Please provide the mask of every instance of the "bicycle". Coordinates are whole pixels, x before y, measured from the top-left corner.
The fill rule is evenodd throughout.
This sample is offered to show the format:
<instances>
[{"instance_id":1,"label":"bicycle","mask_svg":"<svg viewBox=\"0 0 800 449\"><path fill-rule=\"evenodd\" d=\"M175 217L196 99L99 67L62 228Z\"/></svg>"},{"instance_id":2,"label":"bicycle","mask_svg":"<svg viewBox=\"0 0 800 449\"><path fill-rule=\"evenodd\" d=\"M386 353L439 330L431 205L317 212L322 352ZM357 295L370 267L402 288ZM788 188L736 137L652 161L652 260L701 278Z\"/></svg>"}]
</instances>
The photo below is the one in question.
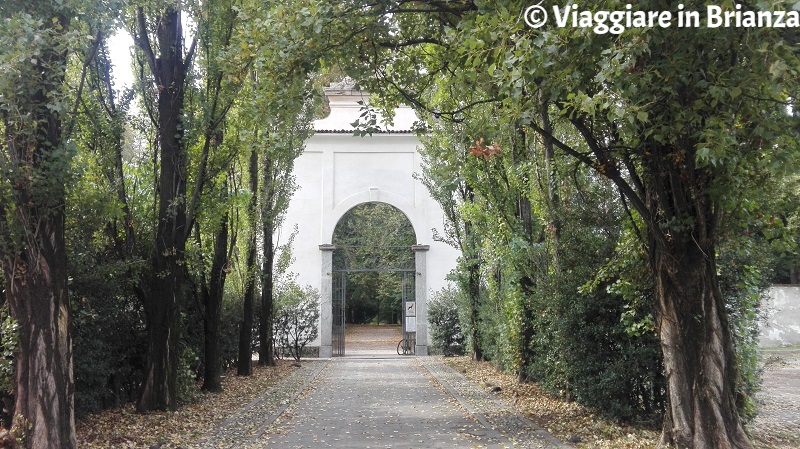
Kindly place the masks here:
<instances>
[{"instance_id":1,"label":"bicycle","mask_svg":"<svg viewBox=\"0 0 800 449\"><path fill-rule=\"evenodd\" d=\"M409 339L403 338L397 345L397 355L415 355L415 349L416 343L415 338Z\"/></svg>"}]
</instances>

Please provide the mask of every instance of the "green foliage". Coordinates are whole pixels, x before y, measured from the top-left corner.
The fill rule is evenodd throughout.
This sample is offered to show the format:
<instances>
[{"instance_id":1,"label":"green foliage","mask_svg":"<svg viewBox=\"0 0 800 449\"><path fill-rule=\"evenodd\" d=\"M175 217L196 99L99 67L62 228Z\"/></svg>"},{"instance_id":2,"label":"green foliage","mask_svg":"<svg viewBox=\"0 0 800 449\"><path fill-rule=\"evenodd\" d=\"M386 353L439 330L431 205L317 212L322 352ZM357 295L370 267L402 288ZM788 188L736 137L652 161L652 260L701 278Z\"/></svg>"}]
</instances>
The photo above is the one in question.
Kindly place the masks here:
<instances>
[{"instance_id":1,"label":"green foliage","mask_svg":"<svg viewBox=\"0 0 800 449\"><path fill-rule=\"evenodd\" d=\"M444 205L453 200L457 205L460 235L453 231L449 236L463 238L464 223L468 222L479 248L469 251L480 256L482 284L487 296L477 302L478 332L484 356L501 367L542 384L550 393L579 401L617 419L653 422L660 417L665 402L660 347L653 331L651 286L643 249L632 225L623 226L623 207L615 198L608 182L577 172L562 158L556 159L555 185L563 205L545 203L547 185L535 154L504 155L490 160L467 152L467 146L477 146L463 137L461 128L479 127L486 120L481 113L454 128L433 123L431 137L426 138L426 153L442 158L448 166L452 157L459 161L458 175L474 188L470 201L459 201L442 194ZM532 235L528 234L518 212L522 195L532 202ZM453 184L430 168L426 173L433 192L446 192ZM460 294L464 294L469 276L465 244L455 277L459 280ZM544 226L546 211L559 219L558 239L547 233L536 232ZM513 145L513 136L496 133L496 140L503 149ZM440 143L457 142L449 153ZM525 347L525 332L530 333L529 346Z\"/></svg>"},{"instance_id":2,"label":"green foliage","mask_svg":"<svg viewBox=\"0 0 800 449\"><path fill-rule=\"evenodd\" d=\"M795 172L799 156L797 95L800 67L795 36L772 28L698 28L689 33L676 27L628 29L620 36L600 35L578 27L529 28L518 16L525 2L450 4L445 11L427 4L412 12L397 13L395 1L363 8L363 37L356 46L365 56L350 65L352 74L389 107L404 101L427 113L429 128L446 135L461 151L437 153L446 167L474 141L498 144L504 155L491 157L478 142L473 147L480 158L468 159L457 171L475 191L475 201L461 203L462 223L469 223L481 237L480 251L464 253L465 260L482 260L482 280L490 295L481 309L486 353L507 370L527 369L550 388L625 418L658 416L665 403L655 330L658 314L675 305L685 317L701 317L700 298L673 299L653 281L682 276L659 267L657 254L674 259L681 257L681 244L707 253L703 291L718 289L714 270L719 270L743 379L738 380L740 413L749 414L745 398L753 393L752 348L759 284L768 278L767 267L776 266L790 282L797 265L796 237L786 233L796 215L796 204L774 208L771 214L754 206L781 195L763 181ZM759 244L778 257L753 263L745 257L732 264L731 248L747 247L718 224L766 215L773 224L736 230L765 236ZM601 201L581 204L582 187L567 195L561 182L571 176L580 187L604 177L614 184ZM450 181L432 172L430 192L449 191ZM794 6L792 1L763 1L754 8L786 10ZM621 2L603 1L584 6L591 10L619 10ZM663 10L665 2L643 1L633 7L642 10ZM710 332L706 329L681 337L688 346ZM670 400L671 407L689 406L697 398L687 397ZM688 361L672 368L702 377ZM520 127L534 144L522 144L512 131ZM728 329L708 313L704 327ZM686 9L703 9L705 2L684 2ZM602 210L613 219L593 223ZM682 322L672 333L681 333L692 326ZM526 200L535 212L525 218ZM743 217L735 211L741 207L751 216ZM727 383L738 373L731 366ZM552 152L544 161L534 154ZM552 178L553 161L561 170ZM458 278L468 277L463 263ZM667 440L672 423L665 422Z\"/></svg>"},{"instance_id":3,"label":"green foliage","mask_svg":"<svg viewBox=\"0 0 800 449\"><path fill-rule=\"evenodd\" d=\"M560 207L558 213L562 224L560 228L558 269L543 279L541 290L533 299L539 312L534 319L536 334L534 341L536 356L531 375L553 394L574 399L613 418L628 421L655 423L661 418L665 403L663 370L660 345L653 328L652 309L652 290L641 243L632 233L620 207L615 201L608 182L587 177L576 181L574 190L562 186L562 200L570 207ZM591 286L584 285L586 280L593 279Z\"/></svg>"},{"instance_id":4,"label":"green foliage","mask_svg":"<svg viewBox=\"0 0 800 449\"><path fill-rule=\"evenodd\" d=\"M320 313L319 308L319 293L311 286L300 287L292 282L279 291L277 298L277 308L274 323L274 330L276 353L290 356L299 361L307 344L317 338Z\"/></svg>"},{"instance_id":5,"label":"green foliage","mask_svg":"<svg viewBox=\"0 0 800 449\"><path fill-rule=\"evenodd\" d=\"M75 278L69 288L74 299L72 311L73 341L75 358L74 365L76 395L75 404L77 416L124 404L135 399L141 387L147 345L141 306L133 294L120 291L119 284L108 281L118 277L124 281L127 267L123 264L109 262L100 266L91 266L91 271L73 271Z\"/></svg>"},{"instance_id":6,"label":"green foliage","mask_svg":"<svg viewBox=\"0 0 800 449\"><path fill-rule=\"evenodd\" d=\"M333 237L333 244L338 246L334 254L334 264L337 269L378 269L413 268L414 256L409 247L416 243L415 232L408 218L400 211L389 204L376 202L358 205L346 213L337 224Z\"/></svg>"},{"instance_id":7,"label":"green foliage","mask_svg":"<svg viewBox=\"0 0 800 449\"><path fill-rule=\"evenodd\" d=\"M200 359L195 350L191 346L186 346L182 348L179 361L177 377L177 401L184 404L194 402L196 399L198 390L196 385L198 368L200 363Z\"/></svg>"},{"instance_id":8,"label":"green foliage","mask_svg":"<svg viewBox=\"0 0 800 449\"><path fill-rule=\"evenodd\" d=\"M466 336L462 329L460 313L462 300L458 291L452 287L446 287L434 293L428 303L428 320L431 326L431 338L433 350L441 352L446 356L460 355L464 353Z\"/></svg>"},{"instance_id":9,"label":"green foliage","mask_svg":"<svg viewBox=\"0 0 800 449\"><path fill-rule=\"evenodd\" d=\"M725 300L733 336L733 341L740 375L736 387L736 400L741 417L746 421L751 421L755 418L757 410L755 395L760 390L761 380L761 369L759 365L759 327L764 321L762 302L767 299L775 253L767 250L770 246L763 235L751 234L749 230L735 227L725 229L724 238L719 246L718 265L720 287ZM743 209L738 213L746 213Z\"/></svg>"},{"instance_id":10,"label":"green foliage","mask_svg":"<svg viewBox=\"0 0 800 449\"><path fill-rule=\"evenodd\" d=\"M433 340L445 349L470 344L500 366L540 382L548 389L626 420L651 420L661 415L665 401L651 267L647 265L648 250L661 239L682 234L698 238L699 211L678 208L682 204L707 204L714 215L708 222L709 238L717 244L717 265L741 373L736 400L743 416L752 419L758 382L756 327L767 281L797 282L800 271L797 105L798 55L793 36L767 29L631 29L619 36L600 36L578 28L528 29L518 16L525 3L452 2L441 10L425 13L428 3L411 12L398 12L394 1L360 5L302 0L276 4L239 0L189 5L198 27L198 50L188 82L183 126L188 186L184 199L196 236L184 265L197 288L208 280L214 236L224 215L230 213L231 233L238 236L277 229L295 186L290 173L310 131L310 119L319 104L311 72L323 65L353 75L377 97L371 105L389 107L403 100L416 106L425 128L422 182L446 212L445 229L438 237L463 252L454 277L460 291L438 291L429 306ZM12 2L4 5L0 25L0 129L6 138L0 149L0 255L21 247L33 232L16 219L25 204L14 202L20 186L29 187L41 218L66 209L78 415L131 401L142 385L146 345L141 285L155 241L158 180L156 133L151 120L156 89L141 88L141 115L127 114L128 95L114 102L100 62L84 65L97 31L107 31L122 6L105 1L102 14L94 2ZM414 231L399 211L380 203L350 210L334 234L336 268L413 268ZM318 294L278 275L276 342L295 358L316 334ZM348 276L349 320L394 322L400 309L400 276L390 273L361 273ZM219 342L224 368L234 363L244 281L260 277L242 268L245 251L232 251L222 308ZM190 399L200 367L202 310L191 296L185 303L180 374L181 398ZM41 142L47 116L63 124L70 142L49 142L39 166L12 160L8 142ZM0 389L10 391L15 324L0 312ZM254 148L261 157L259 192L247 190L246 158ZM374 110L365 108L358 124L366 134L378 125ZM240 212L251 197L258 197L261 222ZM74 100L84 66L90 68L82 100ZM658 181L667 175L681 188L658 189ZM762 8L786 8L787 1L757 1ZM621 3L603 0L586 8L615 9ZM274 271L283 272L291 256L285 250ZM664 2L643 1L637 9L660 9ZM548 141L557 151L546 157Z\"/></svg>"},{"instance_id":11,"label":"green foliage","mask_svg":"<svg viewBox=\"0 0 800 449\"><path fill-rule=\"evenodd\" d=\"M737 211L745 227L740 233L757 241L770 254L772 273L769 280L776 284L800 284L800 174L770 178L764 190L772 194L743 201Z\"/></svg>"},{"instance_id":12,"label":"green foliage","mask_svg":"<svg viewBox=\"0 0 800 449\"><path fill-rule=\"evenodd\" d=\"M18 348L18 326L15 320L11 316L7 304L3 304L0 308L0 395L7 396L13 393L13 370L15 354Z\"/></svg>"},{"instance_id":13,"label":"green foliage","mask_svg":"<svg viewBox=\"0 0 800 449\"><path fill-rule=\"evenodd\" d=\"M123 204L115 193L119 181L114 172L114 141L111 121L94 123L86 116L81 116L76 125L76 133L79 137L78 154L73 162L75 181L68 191L66 220L69 231L68 243L71 303L76 397L75 404L77 416L124 404L135 399L141 388L147 346L143 312L135 290L147 267L146 258L138 256L139 251L146 251L147 245L135 246L131 255L126 247L124 223L127 219ZM145 214L151 212L147 206L138 207L139 201L148 201L134 190L131 205L138 224L147 222ZM100 106L92 99L87 100L87 107ZM137 168L132 164L127 167L135 174Z\"/></svg>"},{"instance_id":14,"label":"green foliage","mask_svg":"<svg viewBox=\"0 0 800 449\"><path fill-rule=\"evenodd\" d=\"M220 324L218 345L222 372L233 368L237 365L238 357L239 329L241 324L242 316L242 309L241 296L234 293L229 288L225 295L222 306ZM225 284L233 284L233 282L228 282Z\"/></svg>"}]
</instances>

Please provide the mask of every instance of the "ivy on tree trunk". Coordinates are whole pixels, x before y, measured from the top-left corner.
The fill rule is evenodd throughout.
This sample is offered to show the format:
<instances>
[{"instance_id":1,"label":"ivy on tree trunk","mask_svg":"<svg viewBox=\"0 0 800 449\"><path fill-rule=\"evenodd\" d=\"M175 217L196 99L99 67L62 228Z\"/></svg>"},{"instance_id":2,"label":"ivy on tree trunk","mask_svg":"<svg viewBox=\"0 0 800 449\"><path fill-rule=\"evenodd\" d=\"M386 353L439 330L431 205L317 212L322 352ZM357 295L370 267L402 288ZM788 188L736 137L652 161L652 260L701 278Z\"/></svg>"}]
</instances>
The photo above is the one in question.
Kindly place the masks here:
<instances>
[{"instance_id":1,"label":"ivy on tree trunk","mask_svg":"<svg viewBox=\"0 0 800 449\"><path fill-rule=\"evenodd\" d=\"M64 140L60 107L54 104L54 98L60 95L66 75L68 53L60 39L64 39L70 29L70 18L62 12L51 12L36 23L40 46L36 57L27 59L34 68L29 78L21 79L19 88L29 90L21 96L1 97L4 137L3 154L0 163L4 183L8 182L10 202L0 205L0 262L5 280L5 293L12 316L18 323L18 349L14 364L14 415L10 435L28 449L71 449L76 447L74 408L73 352L70 323L65 225L66 178L70 166L71 152ZM7 101L20 100L12 107Z\"/></svg>"},{"instance_id":2,"label":"ivy on tree trunk","mask_svg":"<svg viewBox=\"0 0 800 449\"><path fill-rule=\"evenodd\" d=\"M258 149L253 145L248 163L249 183L251 195L248 205L247 218L249 222L245 281L246 285L244 291L242 320L240 326L238 353L237 375L248 376L252 374L252 341L254 306L254 299L256 292L257 252L258 178Z\"/></svg>"}]
</instances>

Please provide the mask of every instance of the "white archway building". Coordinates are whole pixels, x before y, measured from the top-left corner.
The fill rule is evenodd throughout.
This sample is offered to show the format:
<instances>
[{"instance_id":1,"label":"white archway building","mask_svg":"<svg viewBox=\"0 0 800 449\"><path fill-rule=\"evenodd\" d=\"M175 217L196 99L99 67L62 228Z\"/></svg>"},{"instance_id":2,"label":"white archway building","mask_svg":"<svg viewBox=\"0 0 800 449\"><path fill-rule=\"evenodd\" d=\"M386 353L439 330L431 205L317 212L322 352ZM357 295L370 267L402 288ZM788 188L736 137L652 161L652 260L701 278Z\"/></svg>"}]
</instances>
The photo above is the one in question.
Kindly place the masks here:
<instances>
[{"instance_id":1,"label":"white archway building","mask_svg":"<svg viewBox=\"0 0 800 449\"><path fill-rule=\"evenodd\" d=\"M362 112L358 101L368 101L368 95L344 83L326 89L331 111L329 116L314 123L315 134L308 140L305 151L296 161L294 171L298 188L292 199L280 235L288 236L296 225L299 229L293 248L294 261L290 270L298 275L298 283L318 288L321 294L319 339L311 345L318 346L320 357L331 357L332 236L337 223L347 211L360 204L371 202L388 203L403 212L412 224L417 237L417 243L414 247L416 263L416 355L428 355L427 303L430 293L446 286L446 275L455 267L458 253L454 248L433 239L433 227L442 232L443 216L441 208L430 196L427 189L412 176L420 171L419 141L411 129L416 117L411 108L404 107L397 109L393 127L366 137L355 137L352 124Z\"/></svg>"}]
</instances>

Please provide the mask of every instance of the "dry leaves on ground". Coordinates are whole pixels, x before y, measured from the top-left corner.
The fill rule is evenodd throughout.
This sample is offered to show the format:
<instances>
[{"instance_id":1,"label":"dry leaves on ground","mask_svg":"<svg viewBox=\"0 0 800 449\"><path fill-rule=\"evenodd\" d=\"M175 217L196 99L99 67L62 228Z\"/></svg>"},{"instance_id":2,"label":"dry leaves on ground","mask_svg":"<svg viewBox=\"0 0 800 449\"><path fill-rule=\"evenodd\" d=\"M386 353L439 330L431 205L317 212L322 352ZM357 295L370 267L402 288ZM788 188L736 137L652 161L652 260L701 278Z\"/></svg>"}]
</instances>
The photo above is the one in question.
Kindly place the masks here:
<instances>
[{"instance_id":1,"label":"dry leaves on ground","mask_svg":"<svg viewBox=\"0 0 800 449\"><path fill-rule=\"evenodd\" d=\"M493 393L496 397L548 431L561 441L570 442L580 448L605 449L650 449L656 446L660 434L656 430L625 425L606 420L590 410L574 402L569 402L549 396L535 383L519 383L514 376L501 372L489 362L475 362L467 357L446 358L449 364L471 381L489 391L501 389Z\"/></svg>"},{"instance_id":2,"label":"dry leaves on ground","mask_svg":"<svg viewBox=\"0 0 800 449\"><path fill-rule=\"evenodd\" d=\"M297 369L286 361L280 361L276 367L254 367L253 375L248 377L240 377L231 372L223 379L223 392L214 394L199 393L196 401L180 408L174 412L157 412L145 414L136 413L132 405L87 416L77 424L78 447L85 449L101 449L114 448L125 449L157 447L161 449L185 447L216 427L233 412L246 405Z\"/></svg>"},{"instance_id":3,"label":"dry leaves on ground","mask_svg":"<svg viewBox=\"0 0 800 449\"><path fill-rule=\"evenodd\" d=\"M608 420L574 402L569 402L549 396L538 385L531 383L518 383L515 376L500 372L489 362L475 362L467 357L446 358L452 367L476 384L489 391L501 389L493 393L496 397L547 430L560 440L572 443L581 449L651 449L656 447L660 434L660 430L617 423ZM754 446L759 449L795 449L800 441L796 425L789 425L786 420L796 423L795 415L768 416L766 411L752 430ZM786 352L765 361L766 368L800 366L800 353Z\"/></svg>"}]
</instances>

